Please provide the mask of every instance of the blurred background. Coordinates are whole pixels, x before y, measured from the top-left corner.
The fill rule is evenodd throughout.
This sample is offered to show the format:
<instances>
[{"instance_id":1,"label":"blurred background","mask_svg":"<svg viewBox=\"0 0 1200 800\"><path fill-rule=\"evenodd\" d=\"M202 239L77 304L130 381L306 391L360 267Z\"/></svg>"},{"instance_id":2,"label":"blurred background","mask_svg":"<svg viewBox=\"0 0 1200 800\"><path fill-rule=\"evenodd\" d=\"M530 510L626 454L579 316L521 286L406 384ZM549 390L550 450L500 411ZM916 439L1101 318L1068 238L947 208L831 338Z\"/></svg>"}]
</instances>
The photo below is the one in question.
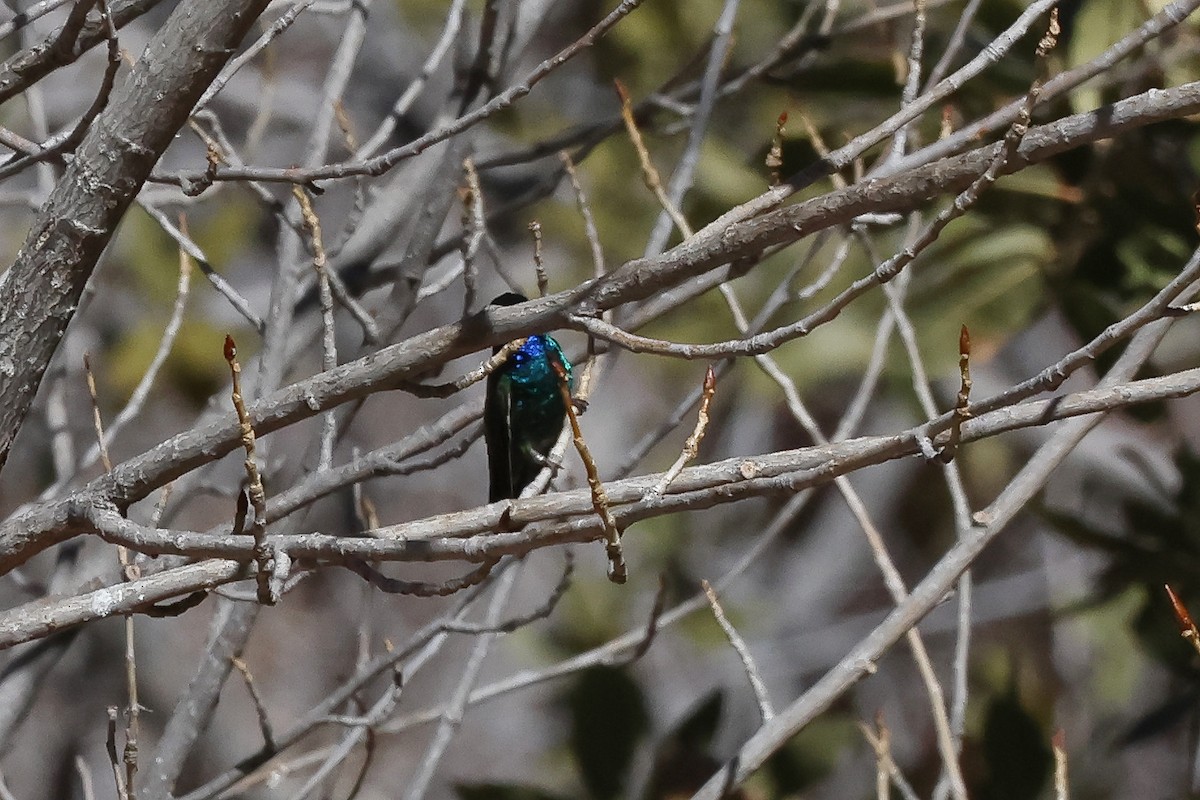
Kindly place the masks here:
<instances>
[{"instance_id":1,"label":"blurred background","mask_svg":"<svg viewBox=\"0 0 1200 800\"><path fill-rule=\"evenodd\" d=\"M759 499L638 523L625 534L630 583L610 585L600 545L579 546L572 584L551 614L497 640L478 677L485 690L517 674L545 678L470 706L432 782L432 799L687 797L762 724L743 668L705 604L662 625L643 657L544 674L559 663L647 626L658 591L669 610L732 570L720 600L754 656L776 709L798 697L893 608L860 526L837 490L826 486L796 498ZM1036 501L975 564L962 766L974 798L1051 797L1051 735L1063 731L1073 798L1185 797L1195 789L1199 688L1195 655L1179 637L1162 583L1200 610L1200 433L1194 397L1113 415L1074 452ZM941 410L951 409L958 386L958 326L970 327L976 397L986 397L1032 375L1135 309L1178 272L1196 244L1194 201L1200 152L1195 121L1179 118L1072 151L1003 179L911 266L904 301ZM608 269L645 253L661 208L644 184L612 81L628 87L650 155L667 182L684 150L722 2L648 0L602 39L457 141L475 158L488 217L476 307L510 286L537 295L530 221L540 222L550 292L575 287L595 272L583 216L557 152L572 154ZM265 318L279 274L302 265L287 353L274 353L287 383L321 370L320 320L306 256L279 223L289 186L219 183L195 197L150 182L96 272L0 480L0 515L100 475L82 357L89 353L103 419L118 417L156 356L180 287L179 244L162 223L186 226L210 267ZM327 75L363 8L369 14L341 103L345 132L335 124L316 163L346 160L377 133L384 151L452 120L461 66L473 56L485 3L405 0L271 4L262 26L302 5L297 20L238 73L169 150L158 172L204 169L205 137L225 137L245 164L283 166L306 162ZM723 73L727 81L760 64L762 74L716 99L682 211L695 228L768 188L767 155L780 112L788 112L781 153L785 176L889 117L898 107L915 17L911 3L760 1L740 4ZM0 771L13 798L65 798L114 795L106 746L107 706L125 706L123 622L113 618L0 654L0 689L9 705L0 741ZM384 343L457 320L463 312L461 171L439 169L447 146L434 147L379 178L322 182L315 202L334 266L368 311L384 319L421 210L440 197L449 202L412 312ZM352 675L363 654L380 654L459 601L384 595L344 570L320 570L260 614L243 658L274 730L285 730ZM921 798L932 795L941 769L929 709L909 650L897 646L867 678L774 756L744 789L745 798L873 796L877 756L859 726L885 724L895 762ZM434 731L423 713L442 706L458 683L474 637L455 634L424 668L408 670L397 707L324 782L305 784L348 728L326 724L220 796L259 798L401 796ZM869 374L879 374L856 435L896 432L925 420L899 336L879 337L887 299L877 290L849 307L835 321L773 353L828 437ZM262 337L198 269L192 270L182 325L137 417L108 442L116 464L229 408L223 336L235 336L253 396ZM677 457L695 414L663 427L703 378L706 364L613 351L603 362L582 427L604 478L663 471ZM838 229L773 254L730 285L752 317L781 284L793 294L769 326L795 321L903 246L908 219L856 233ZM910 587L953 545L956 524L940 466L906 458L850 476ZM750 359L721 375L700 462L812 445L779 387ZM178 618L135 618L142 757L146 759L197 668L219 603L214 597ZM471 425L438 447L452 456L432 468L368 479L360 491L385 525L483 505L487 480L483 444ZM1042 122L1197 77L1197 28L1190 19L1034 114ZM492 90L511 85L595 24L614 4L584 0L496 3L508 44ZM912 126L913 150L1027 92L1041 22L1010 53ZM71 124L92 99L104 55L97 49L0 108L0 125L36 141ZM244 681L234 673L176 788L182 797L263 747L259 720ZM445 401L383 391L368 398L337 442L335 464L398 440L483 395L479 384ZM1049 65L1057 73L1087 62L1167 5L1157 0L1080 0L1062 4L1065 31ZM195 531L230 523L243 471L237 452L181 480L167 500L162 524ZM5 609L118 574L113 548L90 538L65 574L54 551L0 579ZM957 457L973 510L989 503L1054 426L970 444ZM42 164L0 185L0 262L11 262L60 167ZM685 343L734 339L739 333L721 295L711 291L664 314L640 332ZM267 494L281 492L317 467L317 418L265 438ZM291 515L271 529L352 534L362 529L361 502L346 488ZM537 609L560 578L563 553L546 549L520 563L510 614ZM1026 8L1014 0L983 0L968 22L954 68L978 54ZM919 626L948 695L957 638L956 602L946 602ZM928 0L923 62L926 74L950 44L965 4ZM1151 375L1195 365L1197 324L1183 319L1157 353ZM43 40L63 22L64 6L0 41L5 58ZM120 32L120 45L135 57L174 5L163 1ZM341 362L369 353L361 325L339 308L336 327ZM579 460L569 450L555 489L586 486ZM429 78L389 131L378 126L426 70ZM453 571L429 565L390 568L388 574L442 580ZM372 681L343 712L361 715L387 687ZM443 59L425 68L456 12L463 15ZM441 380L478 366L477 353L445 366ZM157 494L130 510L137 521L150 520ZM559 333L567 352L583 353L582 335ZM1079 373L1065 388L1088 387L1095 375ZM27 10L11 0L0 19ZM928 220L946 201L915 211Z\"/></svg>"}]
</instances>

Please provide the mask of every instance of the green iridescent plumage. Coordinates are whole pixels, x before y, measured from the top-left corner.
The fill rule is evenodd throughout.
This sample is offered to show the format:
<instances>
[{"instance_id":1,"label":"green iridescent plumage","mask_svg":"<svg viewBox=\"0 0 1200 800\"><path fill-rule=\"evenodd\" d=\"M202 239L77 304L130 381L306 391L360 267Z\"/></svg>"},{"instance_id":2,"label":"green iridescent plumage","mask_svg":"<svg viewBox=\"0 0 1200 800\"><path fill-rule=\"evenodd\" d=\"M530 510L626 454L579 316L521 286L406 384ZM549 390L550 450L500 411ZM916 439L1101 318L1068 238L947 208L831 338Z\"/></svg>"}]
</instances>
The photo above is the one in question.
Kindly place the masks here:
<instances>
[{"instance_id":1,"label":"green iridescent plumage","mask_svg":"<svg viewBox=\"0 0 1200 800\"><path fill-rule=\"evenodd\" d=\"M565 369L570 386L571 366L557 342L548 335L536 334L527 338L524 344L488 377L484 414L484 431L487 448L490 480L489 501L518 497L523 489L535 478L545 464L545 459L562 431L566 414L558 376L551 365L552 358ZM517 293L505 293L492 301L492 305L514 305L528 300Z\"/></svg>"}]
</instances>

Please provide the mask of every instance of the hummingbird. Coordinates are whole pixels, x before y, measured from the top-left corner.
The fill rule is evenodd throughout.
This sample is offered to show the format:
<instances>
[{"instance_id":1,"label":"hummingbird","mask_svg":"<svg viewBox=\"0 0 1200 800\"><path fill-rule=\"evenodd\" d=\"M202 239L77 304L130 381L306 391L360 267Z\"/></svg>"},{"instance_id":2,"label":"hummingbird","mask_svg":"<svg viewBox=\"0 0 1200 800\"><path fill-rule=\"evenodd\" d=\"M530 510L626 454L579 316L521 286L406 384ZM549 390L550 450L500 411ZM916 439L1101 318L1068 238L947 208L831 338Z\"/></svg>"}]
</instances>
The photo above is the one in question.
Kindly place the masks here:
<instances>
[{"instance_id":1,"label":"hummingbird","mask_svg":"<svg viewBox=\"0 0 1200 800\"><path fill-rule=\"evenodd\" d=\"M568 388L573 384L571 364L554 338L544 334L534 334L525 339L524 343L488 376L483 421L490 477L489 502L517 497L546 464L547 456L561 433L567 413L558 375L551 364L555 359L565 371ZM528 301L526 297L513 291L495 297L490 306L510 306ZM503 348L497 345L492 353L499 352Z\"/></svg>"}]
</instances>

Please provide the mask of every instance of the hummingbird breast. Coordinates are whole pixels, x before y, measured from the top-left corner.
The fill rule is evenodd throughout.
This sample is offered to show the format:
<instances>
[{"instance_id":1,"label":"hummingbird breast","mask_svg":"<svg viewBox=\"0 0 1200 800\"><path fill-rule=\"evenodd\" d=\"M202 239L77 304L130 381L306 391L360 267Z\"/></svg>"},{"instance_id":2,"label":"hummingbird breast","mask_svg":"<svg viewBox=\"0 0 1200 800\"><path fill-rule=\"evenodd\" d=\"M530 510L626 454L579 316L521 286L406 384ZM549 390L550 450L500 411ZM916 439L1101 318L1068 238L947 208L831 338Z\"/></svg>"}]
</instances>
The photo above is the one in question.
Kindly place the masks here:
<instances>
[{"instance_id":1,"label":"hummingbird breast","mask_svg":"<svg viewBox=\"0 0 1200 800\"><path fill-rule=\"evenodd\" d=\"M485 428L491 476L491 500L515 497L536 477L562 429L566 413L559 377L552 364L552 360L558 361L566 373L569 387L571 380L571 367L557 342L548 335L532 335L489 377L487 401L485 407Z\"/></svg>"}]
</instances>

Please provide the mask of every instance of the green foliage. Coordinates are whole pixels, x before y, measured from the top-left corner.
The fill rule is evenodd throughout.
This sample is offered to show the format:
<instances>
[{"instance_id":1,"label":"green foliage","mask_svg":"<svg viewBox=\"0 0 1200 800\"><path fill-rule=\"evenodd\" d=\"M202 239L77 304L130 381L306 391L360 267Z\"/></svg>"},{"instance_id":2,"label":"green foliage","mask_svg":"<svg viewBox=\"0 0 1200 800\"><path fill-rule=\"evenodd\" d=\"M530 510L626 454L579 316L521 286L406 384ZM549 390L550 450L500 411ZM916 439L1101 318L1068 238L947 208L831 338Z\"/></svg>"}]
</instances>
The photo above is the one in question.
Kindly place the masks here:
<instances>
[{"instance_id":1,"label":"green foliage","mask_svg":"<svg viewBox=\"0 0 1200 800\"><path fill-rule=\"evenodd\" d=\"M1162 588L1168 582L1190 610L1200 609L1200 456L1183 447L1176 454L1175 461L1181 477L1181 486L1172 496L1156 502L1132 497L1123 503L1121 528L1102 529L1069 515L1047 510L1043 512L1058 531L1085 545L1107 552L1112 558L1104 571L1096 598L1098 602L1111 600L1137 587L1131 624L1144 649L1158 660L1181 674L1192 674L1192 652L1180 639L1176 622Z\"/></svg>"},{"instance_id":2,"label":"green foliage","mask_svg":"<svg viewBox=\"0 0 1200 800\"><path fill-rule=\"evenodd\" d=\"M1066 49L1068 64L1074 66L1087 62L1098 55L1143 22L1146 16L1143 4L1121 0L1089 0L1081 4L1081 9L1075 17L1070 37ZM1104 90L1094 82L1075 89L1070 96L1072 110L1078 113L1097 107L1106 101Z\"/></svg>"},{"instance_id":3,"label":"green foliage","mask_svg":"<svg viewBox=\"0 0 1200 800\"><path fill-rule=\"evenodd\" d=\"M198 319L185 320L156 383L157 391L173 391L198 408L228 380L228 368L222 357L222 344L225 333ZM159 346L163 333L162 323L142 321L113 345L103 372L106 387L112 395L123 400L128 398L141 378ZM234 333L237 341L253 342L253 337Z\"/></svg>"},{"instance_id":4,"label":"green foliage","mask_svg":"<svg viewBox=\"0 0 1200 800\"><path fill-rule=\"evenodd\" d=\"M848 749L864 746L862 736L848 713L829 712L806 727L769 759L757 781L751 784L757 790L761 790L760 796L785 797L803 792L831 774Z\"/></svg>"},{"instance_id":5,"label":"green foliage","mask_svg":"<svg viewBox=\"0 0 1200 800\"><path fill-rule=\"evenodd\" d=\"M1049 208L1049 230L1057 246L1057 257L1046 277L1059 307L1083 338L1089 338L1145 301L1174 276L1191 251L1196 237L1192 197L1198 177L1193 126L1185 123L1164 123L1121 138L1109 147L1063 155L1055 162L1067 183L1079 192L1078 201Z\"/></svg>"}]
</instances>

